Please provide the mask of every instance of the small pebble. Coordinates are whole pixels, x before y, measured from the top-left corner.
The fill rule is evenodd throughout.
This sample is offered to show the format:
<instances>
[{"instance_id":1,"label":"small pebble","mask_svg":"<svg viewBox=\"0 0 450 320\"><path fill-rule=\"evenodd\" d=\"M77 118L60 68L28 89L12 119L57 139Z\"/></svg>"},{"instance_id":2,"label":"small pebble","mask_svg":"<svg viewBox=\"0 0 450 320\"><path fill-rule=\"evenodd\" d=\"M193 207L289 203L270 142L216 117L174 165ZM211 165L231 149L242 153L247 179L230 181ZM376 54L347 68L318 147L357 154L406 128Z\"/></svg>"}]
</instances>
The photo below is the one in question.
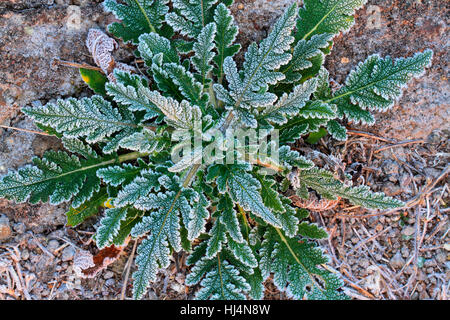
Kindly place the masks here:
<instances>
[{"instance_id":1,"label":"small pebble","mask_svg":"<svg viewBox=\"0 0 450 320\"><path fill-rule=\"evenodd\" d=\"M411 226L409 226L405 227L402 231L402 234L406 236L412 236L415 232L415 228Z\"/></svg>"},{"instance_id":2,"label":"small pebble","mask_svg":"<svg viewBox=\"0 0 450 320\"><path fill-rule=\"evenodd\" d=\"M62 261L69 261L73 260L75 253L75 249L71 246L67 246L67 247L63 249L62 254Z\"/></svg>"},{"instance_id":3,"label":"small pebble","mask_svg":"<svg viewBox=\"0 0 450 320\"><path fill-rule=\"evenodd\" d=\"M410 253L408 248L407 247L403 247L401 250L402 257L405 258L409 257L409 255Z\"/></svg>"},{"instance_id":4,"label":"small pebble","mask_svg":"<svg viewBox=\"0 0 450 320\"><path fill-rule=\"evenodd\" d=\"M58 241L54 239L53 239L49 241L47 247L48 250L53 253L57 248L59 248L60 245Z\"/></svg>"},{"instance_id":5,"label":"small pebble","mask_svg":"<svg viewBox=\"0 0 450 320\"><path fill-rule=\"evenodd\" d=\"M114 275L115 274L111 271L107 271L104 275L103 278L105 279L109 279L113 277Z\"/></svg>"},{"instance_id":6,"label":"small pebble","mask_svg":"<svg viewBox=\"0 0 450 320\"><path fill-rule=\"evenodd\" d=\"M8 239L11 235L11 229L10 225L9 220L5 215L1 215L0 218L0 241Z\"/></svg>"},{"instance_id":7,"label":"small pebble","mask_svg":"<svg viewBox=\"0 0 450 320\"><path fill-rule=\"evenodd\" d=\"M109 287L113 287L115 284L115 280L113 279L109 279L105 281L105 286Z\"/></svg>"},{"instance_id":8,"label":"small pebble","mask_svg":"<svg viewBox=\"0 0 450 320\"><path fill-rule=\"evenodd\" d=\"M400 269L405 263L405 261L402 256L400 252L401 251L397 251L397 253L392 257L390 261L390 265L395 268Z\"/></svg>"},{"instance_id":9,"label":"small pebble","mask_svg":"<svg viewBox=\"0 0 450 320\"><path fill-rule=\"evenodd\" d=\"M26 227L24 223L20 222L19 222L15 224L14 225L13 227L14 229L17 234L22 234L26 231Z\"/></svg>"}]
</instances>

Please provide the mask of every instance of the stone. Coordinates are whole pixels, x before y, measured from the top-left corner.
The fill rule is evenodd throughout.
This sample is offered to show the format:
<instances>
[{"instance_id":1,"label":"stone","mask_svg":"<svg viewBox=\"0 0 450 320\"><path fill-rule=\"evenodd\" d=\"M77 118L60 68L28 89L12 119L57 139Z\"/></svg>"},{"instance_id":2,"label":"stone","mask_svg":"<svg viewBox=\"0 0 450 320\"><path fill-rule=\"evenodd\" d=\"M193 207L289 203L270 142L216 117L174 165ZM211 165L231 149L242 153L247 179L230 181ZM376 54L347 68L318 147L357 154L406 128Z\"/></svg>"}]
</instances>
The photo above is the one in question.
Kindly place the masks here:
<instances>
[{"instance_id":1,"label":"stone","mask_svg":"<svg viewBox=\"0 0 450 320\"><path fill-rule=\"evenodd\" d=\"M112 278L114 275L115 274L111 271L107 271L103 276L104 279L106 280Z\"/></svg>"},{"instance_id":2,"label":"stone","mask_svg":"<svg viewBox=\"0 0 450 320\"><path fill-rule=\"evenodd\" d=\"M410 237L408 236L410 236L414 235L416 230L414 226L408 226L404 228L403 227L402 234L402 235Z\"/></svg>"},{"instance_id":3,"label":"stone","mask_svg":"<svg viewBox=\"0 0 450 320\"><path fill-rule=\"evenodd\" d=\"M20 222L19 222L13 225L14 232L15 231L17 234L21 234L25 233L26 229L26 227L24 223Z\"/></svg>"},{"instance_id":4,"label":"stone","mask_svg":"<svg viewBox=\"0 0 450 320\"><path fill-rule=\"evenodd\" d=\"M58 249L60 245L58 241L54 239L53 239L48 242L47 249L52 253L57 249Z\"/></svg>"},{"instance_id":5,"label":"stone","mask_svg":"<svg viewBox=\"0 0 450 320\"><path fill-rule=\"evenodd\" d=\"M76 250L75 249L73 246L69 245L63 249L61 259L62 257L62 261L69 261L73 260L75 253Z\"/></svg>"},{"instance_id":6,"label":"stone","mask_svg":"<svg viewBox=\"0 0 450 320\"><path fill-rule=\"evenodd\" d=\"M4 216L6 215L1 215L0 218L0 241L8 240L12 233L8 217Z\"/></svg>"},{"instance_id":7,"label":"stone","mask_svg":"<svg viewBox=\"0 0 450 320\"><path fill-rule=\"evenodd\" d=\"M409 257L410 252L408 248L407 247L403 247L401 250L402 257L405 258Z\"/></svg>"},{"instance_id":8,"label":"stone","mask_svg":"<svg viewBox=\"0 0 450 320\"><path fill-rule=\"evenodd\" d=\"M401 251L397 251L395 255L391 258L390 263L390 264L393 268L400 269L405 263L405 261L402 256L400 252Z\"/></svg>"}]
</instances>

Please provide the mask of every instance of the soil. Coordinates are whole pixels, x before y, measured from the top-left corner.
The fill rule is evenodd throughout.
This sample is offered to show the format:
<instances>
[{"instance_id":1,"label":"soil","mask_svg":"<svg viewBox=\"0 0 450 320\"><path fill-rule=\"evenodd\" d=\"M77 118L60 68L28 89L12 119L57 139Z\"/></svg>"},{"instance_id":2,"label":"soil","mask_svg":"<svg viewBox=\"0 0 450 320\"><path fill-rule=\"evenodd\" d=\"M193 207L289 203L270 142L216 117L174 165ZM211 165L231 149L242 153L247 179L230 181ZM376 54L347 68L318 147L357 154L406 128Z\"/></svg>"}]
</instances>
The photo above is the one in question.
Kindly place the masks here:
<instances>
[{"instance_id":1,"label":"soil","mask_svg":"<svg viewBox=\"0 0 450 320\"><path fill-rule=\"evenodd\" d=\"M349 124L349 140L343 143L325 137L314 147L300 141L295 146L308 155L326 154L334 156L336 165L352 176L354 182L402 199L407 204L405 208L388 211L368 211L342 202L330 211L312 212L311 219L326 228L331 236L322 242L330 258L329 268L342 274L346 293L354 299L448 299L450 293L449 190L449 164L450 146L448 60L449 33L448 22L450 4L443 0L369 0L365 8L357 12L355 25L351 31L336 38L333 53L327 57L326 65L335 81L341 83L356 63L373 53L395 57L411 55L426 48L432 48L435 52L432 66L421 79L411 82L403 96L392 110L377 116L377 124L372 127ZM37 131L37 127L19 111L22 106L43 104L58 98L72 96L82 97L91 94L75 69L53 65L54 58L93 64L84 43L88 29L94 27L103 29L115 18L103 12L101 1L69 0L8 0L0 2L0 125ZM131 299L131 281L126 281L126 273L135 242L131 242L117 261L93 279L80 279L73 270L73 257L80 250L97 251L91 237L98 226L98 216L75 228L65 226L67 205L53 206L45 204L16 204L0 198L0 299ZM250 42L262 39L290 0L236 0L231 8L240 28L239 42L247 47ZM57 139L22 131L0 129L0 174L28 163L32 157L52 148L57 150L61 145ZM171 266L158 274L159 279L151 287L144 299L192 299L197 289L185 287L184 253L173 255ZM266 284L265 299L286 299L285 294L279 292L269 278ZM132 63L131 48L123 47L116 55L117 60ZM323 156L312 159L322 165ZM131 272L136 268L131 261Z\"/></svg>"}]
</instances>

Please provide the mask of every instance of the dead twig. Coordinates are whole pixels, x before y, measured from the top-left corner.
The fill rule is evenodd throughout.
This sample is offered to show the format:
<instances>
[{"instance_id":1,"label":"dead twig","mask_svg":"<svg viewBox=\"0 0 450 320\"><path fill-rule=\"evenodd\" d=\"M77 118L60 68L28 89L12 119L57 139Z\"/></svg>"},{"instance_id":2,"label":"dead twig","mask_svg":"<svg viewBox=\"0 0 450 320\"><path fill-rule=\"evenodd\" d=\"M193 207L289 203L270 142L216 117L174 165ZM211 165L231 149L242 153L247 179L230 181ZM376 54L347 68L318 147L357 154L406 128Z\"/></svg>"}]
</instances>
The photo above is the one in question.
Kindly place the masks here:
<instances>
[{"instance_id":1,"label":"dead twig","mask_svg":"<svg viewBox=\"0 0 450 320\"><path fill-rule=\"evenodd\" d=\"M14 127L4 125L0 125L0 127L6 129L10 129L18 131L21 131L29 133L41 135L46 136L53 136L50 134L48 134L44 132L42 132L26 129Z\"/></svg>"},{"instance_id":2,"label":"dead twig","mask_svg":"<svg viewBox=\"0 0 450 320\"><path fill-rule=\"evenodd\" d=\"M411 140L403 141L390 145L379 148L374 151L375 154L384 150L386 150L392 148L399 147L407 145L421 143L425 143L426 141L422 139L419 139L415 140Z\"/></svg>"},{"instance_id":3,"label":"dead twig","mask_svg":"<svg viewBox=\"0 0 450 320\"><path fill-rule=\"evenodd\" d=\"M126 290L130 272L131 268L132 262L133 261L137 245L138 240L135 240L130 257L129 258L127 263L125 277L122 288L120 300L124 300L125 298Z\"/></svg>"},{"instance_id":4,"label":"dead twig","mask_svg":"<svg viewBox=\"0 0 450 320\"><path fill-rule=\"evenodd\" d=\"M82 63L78 63L74 62L66 61L55 58L53 61L53 65L62 65L75 68L80 68L98 71L104 73L102 69L101 68L86 64Z\"/></svg>"}]
</instances>

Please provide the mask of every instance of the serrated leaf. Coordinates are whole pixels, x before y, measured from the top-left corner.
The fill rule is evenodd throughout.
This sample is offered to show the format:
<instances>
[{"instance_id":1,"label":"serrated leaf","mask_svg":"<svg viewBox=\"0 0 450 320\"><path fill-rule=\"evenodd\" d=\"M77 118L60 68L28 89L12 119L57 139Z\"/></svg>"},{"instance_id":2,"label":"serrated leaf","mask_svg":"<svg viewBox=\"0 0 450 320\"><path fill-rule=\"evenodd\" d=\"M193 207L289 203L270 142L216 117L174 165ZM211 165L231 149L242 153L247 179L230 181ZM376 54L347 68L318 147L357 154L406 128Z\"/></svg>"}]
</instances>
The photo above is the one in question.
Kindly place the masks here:
<instances>
[{"instance_id":1,"label":"serrated leaf","mask_svg":"<svg viewBox=\"0 0 450 320\"><path fill-rule=\"evenodd\" d=\"M130 41L135 44L138 44L138 39L141 34L152 32L156 32L161 29L164 18L168 11L167 0L125 0L126 5L119 4L113 0L105 0L104 5L106 11L114 13L115 16L122 21L122 23L114 22L108 26L108 31L117 37L122 38L124 42Z\"/></svg>"},{"instance_id":2,"label":"serrated leaf","mask_svg":"<svg viewBox=\"0 0 450 320\"><path fill-rule=\"evenodd\" d=\"M73 227L74 227L80 224L90 217L91 217L99 213L99 209L108 198L108 195L106 191L106 188L102 188L97 192L87 201L86 201L76 208L71 206L66 214L67 218L67 225Z\"/></svg>"},{"instance_id":3,"label":"serrated leaf","mask_svg":"<svg viewBox=\"0 0 450 320\"><path fill-rule=\"evenodd\" d=\"M272 228L264 234L265 239L262 245L260 266L263 271L263 278L266 278L272 271L274 274L274 283L281 291L285 291L288 295L300 299L306 297L311 300L317 299L328 300L344 299L347 297L338 291L338 288L342 286L342 282L337 276L319 266L329 261L323 254L321 250L312 243L292 238L287 237L279 230Z\"/></svg>"},{"instance_id":4,"label":"serrated leaf","mask_svg":"<svg viewBox=\"0 0 450 320\"><path fill-rule=\"evenodd\" d=\"M330 120L327 124L327 130L330 135L335 139L341 141L345 141L347 138L347 129L338 122L335 120Z\"/></svg>"},{"instance_id":5,"label":"serrated leaf","mask_svg":"<svg viewBox=\"0 0 450 320\"><path fill-rule=\"evenodd\" d=\"M174 0L173 3L174 8L178 10L179 14L172 12L167 15L166 20L167 22L174 30L179 32L183 35L192 38L197 38L201 31L212 19L212 10L210 10L217 0Z\"/></svg>"},{"instance_id":6,"label":"serrated leaf","mask_svg":"<svg viewBox=\"0 0 450 320\"><path fill-rule=\"evenodd\" d=\"M38 123L54 128L57 132L62 133L65 137L72 138L86 137L87 143L95 143L100 141L104 138L112 135L123 130L136 127L136 124L129 120L124 118L118 110L112 107L110 103L99 96L94 96L90 98L83 98L79 100L72 98L65 100L57 100L56 104L50 103L44 106L34 107L26 107L21 110Z\"/></svg>"},{"instance_id":7,"label":"serrated leaf","mask_svg":"<svg viewBox=\"0 0 450 320\"><path fill-rule=\"evenodd\" d=\"M47 151L41 160L37 157L33 158L33 165L27 165L16 171L10 171L0 179L0 196L21 203L28 201L32 203L45 202L49 202L52 204L59 204L66 201L72 200L72 205L75 209L92 197L94 193L100 191L100 181L95 174L96 170L113 163L116 159L101 158L79 159L75 156L70 156L64 152Z\"/></svg>"},{"instance_id":8,"label":"serrated leaf","mask_svg":"<svg viewBox=\"0 0 450 320\"><path fill-rule=\"evenodd\" d=\"M277 103L270 107L267 107L258 118L262 118L268 121L281 125L287 123L289 118L298 114L302 109L302 111L307 108L304 108L305 104L309 99L311 95L316 89L317 83L317 79L311 79L293 88L293 91L289 95L285 93L283 95L278 101Z\"/></svg>"},{"instance_id":9,"label":"serrated leaf","mask_svg":"<svg viewBox=\"0 0 450 320\"><path fill-rule=\"evenodd\" d=\"M216 54L213 50L216 47L213 41L215 37L217 29L215 23L210 23L203 28L196 41L193 47L194 55L191 59L193 67L196 69L200 76L200 81L204 88L207 83L207 78L209 74L213 67L210 63Z\"/></svg>"},{"instance_id":10,"label":"serrated leaf","mask_svg":"<svg viewBox=\"0 0 450 320\"><path fill-rule=\"evenodd\" d=\"M354 20L353 15L355 10L363 6L368 0L304 0L304 6L299 11L299 18L297 22L297 30L296 39L298 40L302 39L306 40L317 34L321 34L325 33L336 34L342 31L347 31L353 24Z\"/></svg>"},{"instance_id":11,"label":"serrated leaf","mask_svg":"<svg viewBox=\"0 0 450 320\"><path fill-rule=\"evenodd\" d=\"M304 221L298 225L298 233L303 236L312 239L323 239L328 237L328 235L326 231L314 224Z\"/></svg>"},{"instance_id":12,"label":"serrated leaf","mask_svg":"<svg viewBox=\"0 0 450 320\"><path fill-rule=\"evenodd\" d=\"M145 119L150 119L155 117L161 114L161 113L149 100L148 96L151 92L149 88L145 86L141 78L135 77L132 82L128 80L126 84L119 82L118 80L115 84L111 82L106 84L106 90L108 95L112 96L115 101L127 106L132 111L146 111ZM115 76L121 73L115 72Z\"/></svg>"},{"instance_id":13,"label":"serrated leaf","mask_svg":"<svg viewBox=\"0 0 450 320\"><path fill-rule=\"evenodd\" d=\"M394 61L390 57L382 58L377 55L370 56L366 61L359 64L357 68L350 73L346 81L346 85L337 91L332 98L328 100L337 104L339 117L346 116L349 120L369 124L374 124L374 119L370 112L374 110L385 111L393 106L396 100L400 98L403 89L410 80L414 77L419 77L430 64L434 53L430 50L427 50L422 53L417 53L413 57L405 58L400 58Z\"/></svg>"},{"instance_id":14,"label":"serrated leaf","mask_svg":"<svg viewBox=\"0 0 450 320\"><path fill-rule=\"evenodd\" d=\"M325 33L325 34L314 35L310 40L302 40L298 41L294 48L291 61L286 65L285 65L279 70L285 75L285 79L281 82L286 83L296 83L302 79L302 75L301 71L309 68L313 67L312 57L313 58L320 56L320 61L323 62L324 58L324 54L321 50L328 47L333 35Z\"/></svg>"},{"instance_id":15,"label":"serrated leaf","mask_svg":"<svg viewBox=\"0 0 450 320\"><path fill-rule=\"evenodd\" d=\"M112 244L114 238L119 233L121 221L125 219L127 214L127 208L112 208L105 211L105 215L100 221L100 226L97 230L96 237L96 241L98 248L102 249Z\"/></svg>"},{"instance_id":16,"label":"serrated leaf","mask_svg":"<svg viewBox=\"0 0 450 320\"><path fill-rule=\"evenodd\" d=\"M238 26L234 23L234 19L229 9L222 2L215 8L214 20L217 26L217 32L214 39L218 53L213 59L216 66L214 73L219 79L218 83L221 83L224 73L223 66L225 58L232 57L239 51L241 46L239 44L233 45L234 42L238 33Z\"/></svg>"}]
</instances>

